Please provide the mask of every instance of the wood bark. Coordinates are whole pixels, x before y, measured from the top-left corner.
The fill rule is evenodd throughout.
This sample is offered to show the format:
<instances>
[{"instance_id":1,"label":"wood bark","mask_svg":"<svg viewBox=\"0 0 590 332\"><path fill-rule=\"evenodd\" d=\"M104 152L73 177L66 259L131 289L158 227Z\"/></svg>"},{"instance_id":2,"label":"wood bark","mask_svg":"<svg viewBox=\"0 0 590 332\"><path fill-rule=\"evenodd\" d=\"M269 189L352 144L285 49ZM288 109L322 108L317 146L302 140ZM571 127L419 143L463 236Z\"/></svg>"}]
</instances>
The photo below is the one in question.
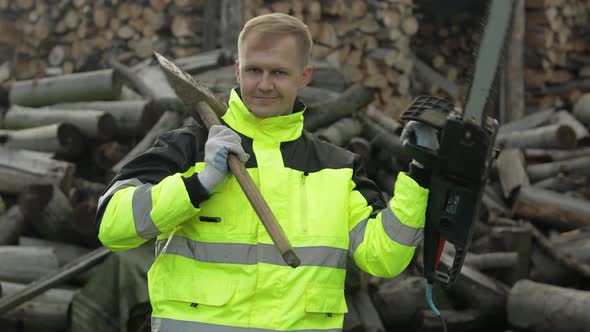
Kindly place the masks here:
<instances>
[{"instance_id":1,"label":"wood bark","mask_svg":"<svg viewBox=\"0 0 590 332\"><path fill-rule=\"evenodd\" d=\"M469 253L466 257L464 263L465 264L480 271L487 270L508 269L513 267L517 264L518 258L518 254L514 252L492 252L488 253L478 254Z\"/></svg>"},{"instance_id":2,"label":"wood bark","mask_svg":"<svg viewBox=\"0 0 590 332\"><path fill-rule=\"evenodd\" d=\"M339 93L334 91L319 87L307 86L302 90L298 93L298 97L307 105L316 103L334 98L339 97Z\"/></svg>"},{"instance_id":3,"label":"wood bark","mask_svg":"<svg viewBox=\"0 0 590 332\"><path fill-rule=\"evenodd\" d=\"M28 283L58 268L58 260L53 249L47 248L26 247L16 246L0 246L0 265L3 267L0 270L0 280L24 283Z\"/></svg>"},{"instance_id":4,"label":"wood bark","mask_svg":"<svg viewBox=\"0 0 590 332\"><path fill-rule=\"evenodd\" d=\"M551 177L553 177L561 173L568 175L573 175L590 176L590 156L554 162L531 165L527 167L527 172L531 181L537 181Z\"/></svg>"},{"instance_id":5,"label":"wood bark","mask_svg":"<svg viewBox=\"0 0 590 332\"><path fill-rule=\"evenodd\" d=\"M36 247L49 248L53 249L57 258L59 267L63 266L86 254L90 252L88 248L64 242L54 241L31 237L23 236L18 237L18 244L23 247Z\"/></svg>"},{"instance_id":6,"label":"wood bark","mask_svg":"<svg viewBox=\"0 0 590 332\"><path fill-rule=\"evenodd\" d=\"M497 164L500 180L505 198L509 198L514 191L515 190L523 186L529 185L529 181L524 162L524 158L521 151L518 149L504 149L498 157Z\"/></svg>"},{"instance_id":7,"label":"wood bark","mask_svg":"<svg viewBox=\"0 0 590 332\"><path fill-rule=\"evenodd\" d=\"M38 109L19 106L15 105L8 110L4 116L4 126L8 129L23 129L43 126L61 122L65 122L75 125L83 135L89 138L99 139L103 141L108 141L116 134L117 130L116 123L113 116L108 112L97 110L82 110Z\"/></svg>"},{"instance_id":8,"label":"wood bark","mask_svg":"<svg viewBox=\"0 0 590 332\"><path fill-rule=\"evenodd\" d=\"M557 192L563 193L567 192L574 191L581 188L587 188L590 184L590 178L586 176L572 175L568 175L558 174L557 176L544 179L533 184L533 186Z\"/></svg>"},{"instance_id":9,"label":"wood bark","mask_svg":"<svg viewBox=\"0 0 590 332\"><path fill-rule=\"evenodd\" d=\"M579 121L575 117L565 110L561 110L555 114L553 119L553 123L557 123L566 125L570 127L574 130L578 143L583 144L587 143L590 139L590 134L587 128Z\"/></svg>"},{"instance_id":10,"label":"wood bark","mask_svg":"<svg viewBox=\"0 0 590 332\"><path fill-rule=\"evenodd\" d=\"M50 185L32 185L21 195L19 204L24 213L26 219L30 221L31 228L40 236L46 239L58 241L64 241L69 242L82 240L72 220L73 210L71 203L66 195L57 187Z\"/></svg>"},{"instance_id":11,"label":"wood bark","mask_svg":"<svg viewBox=\"0 0 590 332\"><path fill-rule=\"evenodd\" d=\"M573 109L573 112L576 118L580 121L584 123L585 125L590 126L590 93L586 93L588 94L583 95L576 103Z\"/></svg>"},{"instance_id":12,"label":"wood bark","mask_svg":"<svg viewBox=\"0 0 590 332\"><path fill-rule=\"evenodd\" d=\"M549 123L556 110L549 108L542 110L527 115L520 119L514 120L505 124L501 125L498 131L497 138L498 140L502 140L503 137L511 133L521 131L532 129L540 126Z\"/></svg>"},{"instance_id":13,"label":"wood bark","mask_svg":"<svg viewBox=\"0 0 590 332\"><path fill-rule=\"evenodd\" d=\"M345 91L339 97L312 105L309 106L304 122L304 128L311 131L328 125L338 120L351 114L371 102L373 98L371 90L359 84L355 84Z\"/></svg>"},{"instance_id":14,"label":"wood bark","mask_svg":"<svg viewBox=\"0 0 590 332\"><path fill-rule=\"evenodd\" d=\"M498 136L496 143L501 147L507 148L510 147L527 148L531 147L538 148L574 148L577 144L576 135L573 129L569 125L553 124L522 131L515 131L505 135Z\"/></svg>"},{"instance_id":15,"label":"wood bark","mask_svg":"<svg viewBox=\"0 0 590 332\"><path fill-rule=\"evenodd\" d=\"M543 160L556 161L572 159L585 156L590 156L590 148L578 148L573 150L549 149L525 149L524 154L527 160Z\"/></svg>"},{"instance_id":16,"label":"wood bark","mask_svg":"<svg viewBox=\"0 0 590 332\"><path fill-rule=\"evenodd\" d=\"M434 86L442 90L455 100L459 100L459 92L458 87L454 84L450 82L443 76L420 59L416 56L414 56L413 61L414 61L416 73L419 80L428 84L430 90Z\"/></svg>"},{"instance_id":17,"label":"wood bark","mask_svg":"<svg viewBox=\"0 0 590 332\"><path fill-rule=\"evenodd\" d=\"M535 282L528 280L521 280L514 285L509 294L507 305L508 320L511 325L520 328L524 328L540 332L559 331L569 332L590 331L590 315L587 314L587 309L590 305L590 292L554 286Z\"/></svg>"},{"instance_id":18,"label":"wood bark","mask_svg":"<svg viewBox=\"0 0 590 332\"><path fill-rule=\"evenodd\" d=\"M76 156L81 153L84 145L83 137L78 128L70 124L64 123L57 123L49 125L27 129L15 130L0 130L0 142L2 142L2 147L13 149L21 149L44 152L51 152L61 156L72 157Z\"/></svg>"},{"instance_id":19,"label":"wood bark","mask_svg":"<svg viewBox=\"0 0 590 332\"><path fill-rule=\"evenodd\" d=\"M44 78L39 80L17 81L12 84L9 97L11 104L16 105L35 107L59 103L98 100L110 100L117 99L120 95L122 83L116 71L112 69L79 73L48 78Z\"/></svg>"},{"instance_id":20,"label":"wood bark","mask_svg":"<svg viewBox=\"0 0 590 332\"><path fill-rule=\"evenodd\" d=\"M67 110L96 110L108 112L113 116L116 123L117 131L117 136L129 137L142 136L156 123L161 114L153 101L143 100L120 100L118 101L102 101L71 103L61 103L49 106L52 108Z\"/></svg>"},{"instance_id":21,"label":"wood bark","mask_svg":"<svg viewBox=\"0 0 590 332\"><path fill-rule=\"evenodd\" d=\"M362 125L357 119L348 117L343 119L339 120L328 127L319 130L314 133L320 139L342 147L351 139L361 134L362 130Z\"/></svg>"},{"instance_id":22,"label":"wood bark","mask_svg":"<svg viewBox=\"0 0 590 332\"><path fill-rule=\"evenodd\" d=\"M516 215L520 216L544 223L560 229L571 229L590 225L590 206L587 201L571 197L566 195L553 192L539 188L530 187L522 187L516 197L512 212Z\"/></svg>"},{"instance_id":23,"label":"wood bark","mask_svg":"<svg viewBox=\"0 0 590 332\"><path fill-rule=\"evenodd\" d=\"M388 151L389 154L401 162L409 162L411 159L409 155L405 150L398 136L391 133L381 127L367 116L362 113L358 113L357 115L363 125L363 135L376 146L383 150Z\"/></svg>"},{"instance_id":24,"label":"wood bark","mask_svg":"<svg viewBox=\"0 0 590 332\"><path fill-rule=\"evenodd\" d=\"M52 159L37 153L21 150L15 150L0 148L0 191L8 193L21 193L27 186L35 184L53 184L59 186L62 190L67 191L71 188L73 183L75 170L75 165L71 163Z\"/></svg>"},{"instance_id":25,"label":"wood bark","mask_svg":"<svg viewBox=\"0 0 590 332\"><path fill-rule=\"evenodd\" d=\"M18 237L24 232L25 228L25 222L23 214L19 206L18 205L14 205L0 215L0 245L14 245L18 243Z\"/></svg>"}]
</instances>

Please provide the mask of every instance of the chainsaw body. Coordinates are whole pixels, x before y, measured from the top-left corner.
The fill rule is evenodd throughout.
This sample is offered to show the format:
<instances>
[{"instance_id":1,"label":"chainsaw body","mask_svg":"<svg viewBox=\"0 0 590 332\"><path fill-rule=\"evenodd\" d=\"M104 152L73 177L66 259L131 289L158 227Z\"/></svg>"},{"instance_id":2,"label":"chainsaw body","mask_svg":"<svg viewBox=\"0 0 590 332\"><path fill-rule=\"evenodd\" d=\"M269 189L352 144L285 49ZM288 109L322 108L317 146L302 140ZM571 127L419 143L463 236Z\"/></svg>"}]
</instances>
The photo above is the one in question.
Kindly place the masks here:
<instances>
[{"instance_id":1,"label":"chainsaw body","mask_svg":"<svg viewBox=\"0 0 590 332\"><path fill-rule=\"evenodd\" d=\"M488 117L483 126L462 118L460 113L454 111L453 105L441 99L428 96L418 96L401 117L405 120L413 120L438 129L440 134L438 151L433 150L407 142L404 146L413 158L432 171L424 234L424 275L430 283L438 282L445 287L450 287L459 273L472 238L473 225L477 217L482 194L485 184L493 155L493 148L498 126L498 122ZM444 245L447 241L455 246L455 254L452 265L446 273L437 269Z\"/></svg>"}]
</instances>

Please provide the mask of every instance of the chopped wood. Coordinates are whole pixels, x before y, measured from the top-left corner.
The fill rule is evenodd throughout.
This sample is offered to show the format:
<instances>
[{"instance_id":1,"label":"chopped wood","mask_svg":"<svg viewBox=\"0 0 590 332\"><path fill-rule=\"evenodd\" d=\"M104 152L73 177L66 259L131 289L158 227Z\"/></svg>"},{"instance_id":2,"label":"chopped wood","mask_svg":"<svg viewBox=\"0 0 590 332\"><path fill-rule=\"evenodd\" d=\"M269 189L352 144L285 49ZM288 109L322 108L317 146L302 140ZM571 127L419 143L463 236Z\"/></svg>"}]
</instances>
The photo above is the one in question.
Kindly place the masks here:
<instances>
[{"instance_id":1,"label":"chopped wood","mask_svg":"<svg viewBox=\"0 0 590 332\"><path fill-rule=\"evenodd\" d=\"M69 190L72 186L74 173L76 168L74 164L68 162L56 160L38 153L0 148L0 192L11 193L21 193L27 186L35 184L54 184L59 186L64 190Z\"/></svg>"},{"instance_id":2,"label":"chopped wood","mask_svg":"<svg viewBox=\"0 0 590 332\"><path fill-rule=\"evenodd\" d=\"M586 309L590 301L590 292L554 286L535 282L528 280L521 280L514 285L509 294L507 305L508 321L514 326L521 328L525 328L540 332L559 331L569 332L580 331L585 331L590 325L590 315L587 314Z\"/></svg>"},{"instance_id":3,"label":"chopped wood","mask_svg":"<svg viewBox=\"0 0 590 332\"><path fill-rule=\"evenodd\" d=\"M498 157L497 164L500 180L505 198L509 198L514 191L523 186L529 185L529 179L525 167L525 163L523 153L518 149L504 149Z\"/></svg>"},{"instance_id":4,"label":"chopped wood","mask_svg":"<svg viewBox=\"0 0 590 332\"><path fill-rule=\"evenodd\" d=\"M111 69L97 71L80 73L48 78L44 78L39 80L17 81L12 84L9 97L11 104L34 107L49 105L57 103L99 100L113 100L119 97L121 90L121 82L115 71Z\"/></svg>"},{"instance_id":5,"label":"chopped wood","mask_svg":"<svg viewBox=\"0 0 590 332\"><path fill-rule=\"evenodd\" d=\"M586 148L580 148L572 150L548 149L525 149L524 154L527 160L555 161L566 160L577 158L585 156L590 156L590 147Z\"/></svg>"},{"instance_id":6,"label":"chopped wood","mask_svg":"<svg viewBox=\"0 0 590 332\"><path fill-rule=\"evenodd\" d=\"M5 148L16 149L21 149L44 152L51 152L66 156L76 156L82 151L83 145L83 137L78 128L72 125L65 123L57 123L44 126L18 130L0 130L0 145Z\"/></svg>"},{"instance_id":7,"label":"chopped wood","mask_svg":"<svg viewBox=\"0 0 590 332\"><path fill-rule=\"evenodd\" d=\"M527 172L532 182L533 181L537 181L558 175L559 173L588 176L590 175L590 156L584 156L578 158L558 161L547 163L537 164L531 165L527 167Z\"/></svg>"},{"instance_id":8,"label":"chopped wood","mask_svg":"<svg viewBox=\"0 0 590 332\"><path fill-rule=\"evenodd\" d=\"M18 243L18 237L24 232L25 228L25 222L23 214L19 206L18 205L14 205L0 215L0 245L14 245Z\"/></svg>"},{"instance_id":9,"label":"chopped wood","mask_svg":"<svg viewBox=\"0 0 590 332\"><path fill-rule=\"evenodd\" d=\"M516 131L503 135L498 136L496 140L496 144L501 147L508 148L508 147L529 148L571 148L576 147L577 143L575 131L571 126L562 124L552 124L522 131Z\"/></svg>"},{"instance_id":10,"label":"chopped wood","mask_svg":"<svg viewBox=\"0 0 590 332\"><path fill-rule=\"evenodd\" d=\"M362 131L362 126L358 119L348 117L338 120L328 127L317 130L314 134L320 139L326 141L338 146L343 146L354 137L360 135Z\"/></svg>"},{"instance_id":11,"label":"chopped wood","mask_svg":"<svg viewBox=\"0 0 590 332\"><path fill-rule=\"evenodd\" d=\"M573 109L573 112L577 119L584 123L585 125L590 126L590 94L586 94L580 98L576 103Z\"/></svg>"},{"instance_id":12,"label":"chopped wood","mask_svg":"<svg viewBox=\"0 0 590 332\"><path fill-rule=\"evenodd\" d=\"M0 264L3 268L0 271L0 280L13 282L28 283L58 268L58 262L54 250L50 248L24 247L17 246L0 246Z\"/></svg>"},{"instance_id":13,"label":"chopped wood","mask_svg":"<svg viewBox=\"0 0 590 332\"><path fill-rule=\"evenodd\" d=\"M110 140L116 133L117 129L114 117L109 113L105 111L95 110L62 110L54 108L50 109L36 109L14 105L4 114L4 126L8 129L22 129L42 126L62 122L66 122L75 125L84 136L91 138L98 138L104 141Z\"/></svg>"},{"instance_id":14,"label":"chopped wood","mask_svg":"<svg viewBox=\"0 0 590 332\"><path fill-rule=\"evenodd\" d=\"M514 215L519 216L543 223L561 229L571 229L590 225L590 205L584 200L557 193L543 189L529 186L521 188L515 199L513 210Z\"/></svg>"}]
</instances>

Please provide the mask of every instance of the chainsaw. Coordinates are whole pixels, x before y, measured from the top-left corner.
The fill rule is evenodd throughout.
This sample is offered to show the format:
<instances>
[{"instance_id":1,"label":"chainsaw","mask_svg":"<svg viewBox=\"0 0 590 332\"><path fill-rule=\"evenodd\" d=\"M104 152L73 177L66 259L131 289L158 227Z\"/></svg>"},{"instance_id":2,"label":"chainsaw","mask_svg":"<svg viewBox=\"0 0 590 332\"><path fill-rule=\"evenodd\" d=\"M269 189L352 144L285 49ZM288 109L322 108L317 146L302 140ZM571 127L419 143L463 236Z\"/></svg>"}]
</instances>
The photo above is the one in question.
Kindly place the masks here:
<instances>
[{"instance_id":1,"label":"chainsaw","mask_svg":"<svg viewBox=\"0 0 590 332\"><path fill-rule=\"evenodd\" d=\"M514 0L492 0L476 61L474 73L468 93L463 112L457 110L454 105L442 99L430 96L418 96L402 114L402 120L412 120L437 129L439 134L439 147L437 151L408 142L403 145L413 159L432 171L429 189L429 195L424 233L423 274L427 281L427 300L434 312L440 317L440 313L432 303L432 284L439 284L446 288L451 287L461 269L470 244L482 194L494 156L494 142L499 125L496 120L486 115L492 95L507 36L510 30ZM455 246L453 262L447 271L439 271L438 264L446 241Z\"/></svg>"}]
</instances>

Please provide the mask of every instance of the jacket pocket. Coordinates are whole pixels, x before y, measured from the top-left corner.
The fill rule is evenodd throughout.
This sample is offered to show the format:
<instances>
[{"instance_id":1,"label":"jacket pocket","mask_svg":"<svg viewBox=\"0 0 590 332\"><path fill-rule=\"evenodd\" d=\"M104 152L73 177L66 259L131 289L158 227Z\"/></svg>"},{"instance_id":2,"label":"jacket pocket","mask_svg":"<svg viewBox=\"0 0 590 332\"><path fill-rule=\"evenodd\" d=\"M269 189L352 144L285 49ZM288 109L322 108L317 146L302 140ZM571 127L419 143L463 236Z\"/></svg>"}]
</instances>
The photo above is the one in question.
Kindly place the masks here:
<instances>
[{"instance_id":1,"label":"jacket pocket","mask_svg":"<svg viewBox=\"0 0 590 332\"><path fill-rule=\"evenodd\" d=\"M203 279L195 278L191 276L181 275L172 275L167 278L165 290L163 294L166 300L191 303L199 305L218 306L226 305L230 300L236 291L239 281Z\"/></svg>"},{"instance_id":2,"label":"jacket pocket","mask_svg":"<svg viewBox=\"0 0 590 332\"><path fill-rule=\"evenodd\" d=\"M343 314L348 312L347 306L344 294L344 288L327 285L311 285L306 289L305 296L305 311L308 313L324 313L329 315L332 314Z\"/></svg>"}]
</instances>

